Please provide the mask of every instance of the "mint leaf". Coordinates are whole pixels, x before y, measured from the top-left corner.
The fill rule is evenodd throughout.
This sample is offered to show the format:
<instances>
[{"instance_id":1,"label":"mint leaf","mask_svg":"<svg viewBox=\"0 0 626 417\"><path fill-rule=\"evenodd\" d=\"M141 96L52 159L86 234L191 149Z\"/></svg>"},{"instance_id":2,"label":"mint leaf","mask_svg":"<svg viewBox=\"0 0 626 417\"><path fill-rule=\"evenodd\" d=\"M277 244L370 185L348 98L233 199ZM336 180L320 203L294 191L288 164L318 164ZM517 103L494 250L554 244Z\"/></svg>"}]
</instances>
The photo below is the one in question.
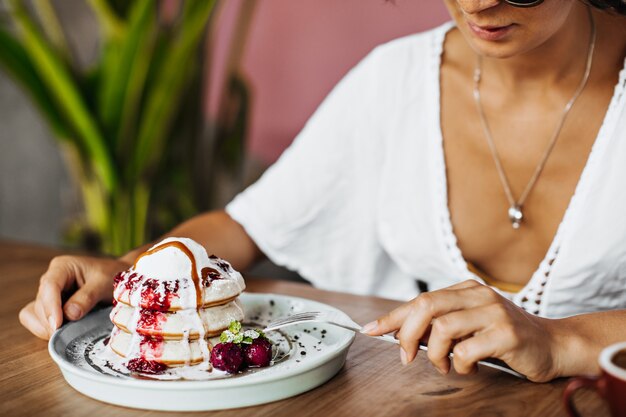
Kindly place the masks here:
<instances>
[{"instance_id":1,"label":"mint leaf","mask_svg":"<svg viewBox=\"0 0 626 417\"><path fill-rule=\"evenodd\" d=\"M229 326L229 330L233 333L236 334L240 332L241 328L241 323L237 321L232 321Z\"/></svg>"},{"instance_id":2,"label":"mint leaf","mask_svg":"<svg viewBox=\"0 0 626 417\"><path fill-rule=\"evenodd\" d=\"M232 321L230 324L228 329L223 331L220 337L220 342L224 343L247 344L252 344L255 339L262 338L266 338L265 334L261 330L257 329L249 329L242 332L242 326L240 322L236 321Z\"/></svg>"}]
</instances>

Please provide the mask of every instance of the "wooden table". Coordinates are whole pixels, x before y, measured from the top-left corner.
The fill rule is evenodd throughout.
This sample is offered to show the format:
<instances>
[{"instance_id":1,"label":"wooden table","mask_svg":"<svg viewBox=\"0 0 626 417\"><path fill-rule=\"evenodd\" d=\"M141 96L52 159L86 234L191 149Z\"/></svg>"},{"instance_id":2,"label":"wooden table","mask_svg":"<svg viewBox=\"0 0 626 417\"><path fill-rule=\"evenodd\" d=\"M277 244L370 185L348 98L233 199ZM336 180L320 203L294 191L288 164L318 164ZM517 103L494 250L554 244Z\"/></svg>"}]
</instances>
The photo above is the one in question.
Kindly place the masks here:
<instances>
[{"instance_id":1,"label":"wooden table","mask_svg":"<svg viewBox=\"0 0 626 417\"><path fill-rule=\"evenodd\" d=\"M566 380L543 384L534 384L485 368L474 376L440 376L421 353L414 363L403 367L399 361L398 347L359 335L351 347L345 366L334 378L319 388L292 398L264 405L242 409L200 414L220 416L316 416L430 416L563 416L561 396ZM48 355L46 342L33 336L20 325L17 318L19 309L34 296L39 277L45 270L50 259L61 252L53 249L0 241L0 285L3 301L0 306L0 416L156 416L164 413L123 408L99 402L79 394L65 382L59 370ZM292 295L316 300L336 306L361 322L371 321L399 304L395 301L318 290L305 285L278 281L248 279L248 290L252 292L267 292ZM580 392L577 402L586 416L609 415L603 403L593 392ZM167 415L189 415L189 413L167 413Z\"/></svg>"}]
</instances>

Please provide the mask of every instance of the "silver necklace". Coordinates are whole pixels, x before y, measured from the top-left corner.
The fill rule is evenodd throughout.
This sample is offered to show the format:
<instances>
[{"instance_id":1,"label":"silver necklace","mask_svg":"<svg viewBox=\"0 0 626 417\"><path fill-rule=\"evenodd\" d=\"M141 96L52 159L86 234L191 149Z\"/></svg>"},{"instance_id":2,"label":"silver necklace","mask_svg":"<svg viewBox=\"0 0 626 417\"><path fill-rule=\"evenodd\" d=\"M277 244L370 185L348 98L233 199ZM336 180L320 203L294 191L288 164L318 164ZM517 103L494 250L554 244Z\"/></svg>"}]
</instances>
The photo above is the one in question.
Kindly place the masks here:
<instances>
[{"instance_id":1,"label":"silver necklace","mask_svg":"<svg viewBox=\"0 0 626 417\"><path fill-rule=\"evenodd\" d=\"M523 211L523 205L545 166L548 158L554 147L567 116L575 102L582 92L586 85L591 71L596 40L596 25L590 10L589 15L591 30L585 71L579 85L575 92L562 111L560 119L545 150L543 155L533 174L519 198L516 200L513 196L510 185L495 145L492 134L487 121L482 104L480 90L480 83L482 75L482 60L479 55L474 74L474 89L473 94L480 116L485 135L497 170L509 204L508 217L514 229L519 229L524 218Z\"/></svg>"}]
</instances>

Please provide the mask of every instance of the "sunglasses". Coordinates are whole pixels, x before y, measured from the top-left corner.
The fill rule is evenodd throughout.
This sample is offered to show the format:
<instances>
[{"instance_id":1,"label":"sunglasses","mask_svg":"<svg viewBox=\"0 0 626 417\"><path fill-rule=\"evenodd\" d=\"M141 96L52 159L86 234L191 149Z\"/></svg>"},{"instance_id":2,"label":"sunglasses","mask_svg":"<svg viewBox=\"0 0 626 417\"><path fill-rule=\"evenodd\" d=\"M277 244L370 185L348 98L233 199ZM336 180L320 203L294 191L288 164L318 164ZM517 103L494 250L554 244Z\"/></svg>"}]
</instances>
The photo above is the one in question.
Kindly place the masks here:
<instances>
[{"instance_id":1,"label":"sunglasses","mask_svg":"<svg viewBox=\"0 0 626 417\"><path fill-rule=\"evenodd\" d=\"M522 8L533 7L543 3L544 0L504 0L506 3L512 6Z\"/></svg>"}]
</instances>

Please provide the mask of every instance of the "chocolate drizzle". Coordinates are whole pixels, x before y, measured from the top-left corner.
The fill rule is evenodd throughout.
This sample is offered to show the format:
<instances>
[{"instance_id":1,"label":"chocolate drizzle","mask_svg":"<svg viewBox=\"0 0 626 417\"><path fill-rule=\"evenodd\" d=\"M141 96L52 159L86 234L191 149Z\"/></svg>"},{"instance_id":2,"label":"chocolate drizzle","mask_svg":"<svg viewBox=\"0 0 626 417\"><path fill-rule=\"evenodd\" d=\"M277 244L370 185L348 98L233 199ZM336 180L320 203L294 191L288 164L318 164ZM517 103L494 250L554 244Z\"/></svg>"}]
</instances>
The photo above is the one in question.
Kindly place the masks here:
<instances>
[{"instance_id":1,"label":"chocolate drizzle","mask_svg":"<svg viewBox=\"0 0 626 417\"><path fill-rule=\"evenodd\" d=\"M206 267L201 270L202 279L202 283L203 287L209 287L214 280L224 279L221 273L215 269L210 267Z\"/></svg>"},{"instance_id":2,"label":"chocolate drizzle","mask_svg":"<svg viewBox=\"0 0 626 417\"><path fill-rule=\"evenodd\" d=\"M136 269L139 260L146 256L153 254L169 247L175 247L185 254L189 259L191 263L191 274L196 292L196 306L199 307L203 305L202 289L199 276L198 275L195 256L193 254L186 245L178 241L171 241L160 245L145 252L138 257L135 262L133 268Z\"/></svg>"}]
</instances>

